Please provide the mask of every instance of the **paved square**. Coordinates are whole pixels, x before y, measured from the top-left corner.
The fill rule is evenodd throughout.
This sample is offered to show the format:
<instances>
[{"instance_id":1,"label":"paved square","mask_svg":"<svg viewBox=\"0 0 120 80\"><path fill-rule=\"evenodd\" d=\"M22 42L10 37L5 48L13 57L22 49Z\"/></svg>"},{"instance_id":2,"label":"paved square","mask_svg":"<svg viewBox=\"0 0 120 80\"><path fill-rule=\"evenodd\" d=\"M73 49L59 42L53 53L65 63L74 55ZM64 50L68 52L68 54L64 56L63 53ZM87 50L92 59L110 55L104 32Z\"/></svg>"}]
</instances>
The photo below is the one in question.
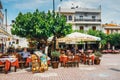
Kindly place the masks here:
<instances>
[{"instance_id":1,"label":"paved square","mask_svg":"<svg viewBox=\"0 0 120 80\"><path fill-rule=\"evenodd\" d=\"M8 74L0 73L0 80L120 80L120 54L104 54L102 58L101 59L101 64L99 65L86 65L80 64L79 67L70 67L66 68L68 67L63 68L65 67L60 67L57 69L51 69L53 68L49 67L49 70L43 73L35 73L33 74L30 69L31 68L22 69L18 69L17 72L12 72L14 71L9 72Z\"/></svg>"}]
</instances>

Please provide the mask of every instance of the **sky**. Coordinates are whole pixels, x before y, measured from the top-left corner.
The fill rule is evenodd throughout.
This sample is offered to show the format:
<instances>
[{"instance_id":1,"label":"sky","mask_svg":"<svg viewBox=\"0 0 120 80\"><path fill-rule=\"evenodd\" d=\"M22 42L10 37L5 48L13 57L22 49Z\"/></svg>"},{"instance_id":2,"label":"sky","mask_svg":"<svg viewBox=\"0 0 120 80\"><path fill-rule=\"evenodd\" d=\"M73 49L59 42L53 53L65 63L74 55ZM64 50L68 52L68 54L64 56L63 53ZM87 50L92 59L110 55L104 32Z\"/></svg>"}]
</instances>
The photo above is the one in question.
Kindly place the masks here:
<instances>
[{"instance_id":1,"label":"sky","mask_svg":"<svg viewBox=\"0 0 120 80\"><path fill-rule=\"evenodd\" d=\"M65 8L73 6L77 6L85 8L98 8L101 4L102 16L102 24L109 23L113 23L120 24L120 0L62 0L62 2L59 0L55 0L55 9L57 10L59 6L65 7ZM53 10L53 0L1 0L3 7L3 13L5 13L5 9L7 9L7 20L8 24L11 24L11 22L13 19L14 21L17 16L19 12L25 13L30 12L32 12L36 10L37 9L39 9L39 11L43 11L47 12L49 10Z\"/></svg>"}]
</instances>

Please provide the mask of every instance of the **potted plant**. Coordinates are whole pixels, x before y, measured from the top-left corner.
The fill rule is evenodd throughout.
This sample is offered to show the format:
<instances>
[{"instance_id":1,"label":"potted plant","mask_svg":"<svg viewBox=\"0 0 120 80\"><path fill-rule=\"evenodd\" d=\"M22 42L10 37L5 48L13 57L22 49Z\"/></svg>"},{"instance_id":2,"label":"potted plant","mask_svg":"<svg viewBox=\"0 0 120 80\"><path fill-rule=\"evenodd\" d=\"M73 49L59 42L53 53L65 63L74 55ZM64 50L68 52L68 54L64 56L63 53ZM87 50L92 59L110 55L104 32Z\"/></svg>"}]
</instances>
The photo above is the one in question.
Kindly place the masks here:
<instances>
[{"instance_id":1,"label":"potted plant","mask_svg":"<svg viewBox=\"0 0 120 80\"><path fill-rule=\"evenodd\" d=\"M100 57L102 57L102 53L98 51L94 53L95 57L94 62L94 64L99 65L101 60Z\"/></svg>"},{"instance_id":2,"label":"potted plant","mask_svg":"<svg viewBox=\"0 0 120 80\"><path fill-rule=\"evenodd\" d=\"M54 68L58 68L59 62L59 60L60 52L56 51L52 51L54 52L51 52L51 54L52 60L51 58L52 62L52 67Z\"/></svg>"}]
</instances>

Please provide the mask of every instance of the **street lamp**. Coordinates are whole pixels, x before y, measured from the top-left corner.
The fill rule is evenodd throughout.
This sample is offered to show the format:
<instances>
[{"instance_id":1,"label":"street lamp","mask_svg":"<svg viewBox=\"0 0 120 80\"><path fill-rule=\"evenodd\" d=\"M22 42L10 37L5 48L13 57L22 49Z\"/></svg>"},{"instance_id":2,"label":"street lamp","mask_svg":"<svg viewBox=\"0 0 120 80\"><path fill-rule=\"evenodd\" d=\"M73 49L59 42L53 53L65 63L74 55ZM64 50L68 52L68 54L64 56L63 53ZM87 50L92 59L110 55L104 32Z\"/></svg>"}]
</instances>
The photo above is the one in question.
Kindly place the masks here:
<instances>
[{"instance_id":1,"label":"street lamp","mask_svg":"<svg viewBox=\"0 0 120 80\"><path fill-rule=\"evenodd\" d=\"M5 9L5 16L6 20L5 18L6 24L5 22L6 26L6 32L7 30L7 9Z\"/></svg>"},{"instance_id":2,"label":"street lamp","mask_svg":"<svg viewBox=\"0 0 120 80\"><path fill-rule=\"evenodd\" d=\"M55 12L55 0L53 0L53 12ZM59 0L61 1L63 0Z\"/></svg>"},{"instance_id":3,"label":"street lamp","mask_svg":"<svg viewBox=\"0 0 120 80\"><path fill-rule=\"evenodd\" d=\"M53 17L55 17L55 0L53 0ZM54 35L53 39L54 37L54 51L56 48L56 35ZM59 0L61 1L63 0ZM53 28L53 30L54 30L54 29Z\"/></svg>"}]
</instances>

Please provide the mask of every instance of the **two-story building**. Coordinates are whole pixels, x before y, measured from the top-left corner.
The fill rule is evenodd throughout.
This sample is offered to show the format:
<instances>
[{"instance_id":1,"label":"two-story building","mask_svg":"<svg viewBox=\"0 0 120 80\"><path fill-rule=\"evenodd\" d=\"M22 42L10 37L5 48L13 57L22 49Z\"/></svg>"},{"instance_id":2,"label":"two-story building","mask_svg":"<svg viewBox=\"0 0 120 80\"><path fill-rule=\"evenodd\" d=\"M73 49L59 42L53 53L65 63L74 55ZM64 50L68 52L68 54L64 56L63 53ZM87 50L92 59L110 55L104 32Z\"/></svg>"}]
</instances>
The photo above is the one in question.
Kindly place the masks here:
<instances>
[{"instance_id":1,"label":"two-story building","mask_svg":"<svg viewBox=\"0 0 120 80\"><path fill-rule=\"evenodd\" d=\"M67 23L71 23L72 25L72 29L75 30L84 30L85 31L90 29L97 30L101 30L101 8L94 9L86 8L77 7L65 8L60 7L59 12L61 14L65 15L67 20Z\"/></svg>"},{"instance_id":2,"label":"two-story building","mask_svg":"<svg viewBox=\"0 0 120 80\"><path fill-rule=\"evenodd\" d=\"M105 24L103 24L102 27L103 30L102 31L107 34L120 33L120 25L119 25L112 23L108 23L110 24L107 23Z\"/></svg>"}]
</instances>

